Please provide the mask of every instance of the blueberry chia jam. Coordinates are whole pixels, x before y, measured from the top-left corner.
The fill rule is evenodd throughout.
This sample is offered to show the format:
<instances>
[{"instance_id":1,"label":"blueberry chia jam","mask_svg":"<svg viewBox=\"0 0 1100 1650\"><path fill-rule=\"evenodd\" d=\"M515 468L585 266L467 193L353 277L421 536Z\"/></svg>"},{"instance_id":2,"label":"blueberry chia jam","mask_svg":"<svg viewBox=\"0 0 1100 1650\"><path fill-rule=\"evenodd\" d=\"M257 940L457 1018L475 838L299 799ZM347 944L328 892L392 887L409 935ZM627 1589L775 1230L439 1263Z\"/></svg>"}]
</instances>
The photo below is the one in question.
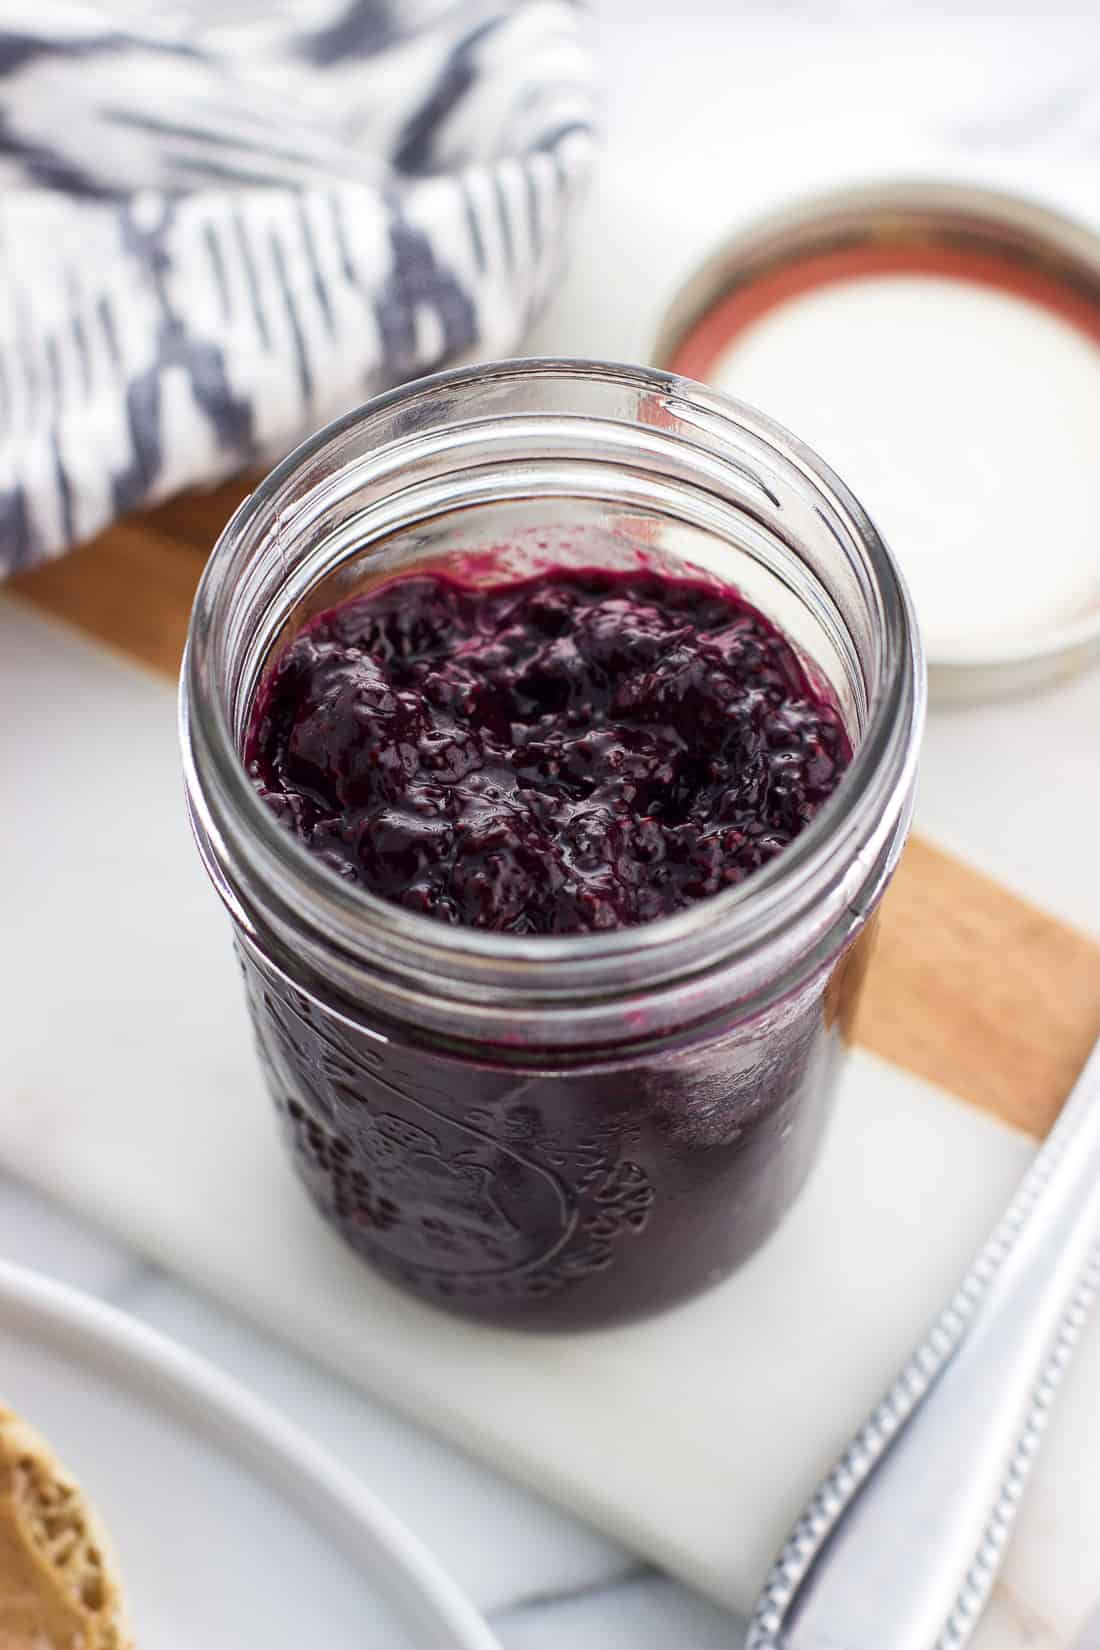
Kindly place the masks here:
<instances>
[{"instance_id":1,"label":"blueberry chia jam","mask_svg":"<svg viewBox=\"0 0 1100 1650\"><path fill-rule=\"evenodd\" d=\"M182 723L189 806L199 850L231 915L261 1062L299 1178L322 1215L383 1277L441 1307L519 1328L604 1326L659 1311L721 1281L768 1237L800 1191L818 1152L871 945L876 913L908 829L924 697L920 651L908 598L875 529L839 481L767 419L678 378L601 364L518 362L441 375L381 398L308 443L259 487L226 529L200 585L184 668Z\"/></svg>"},{"instance_id":2,"label":"blueberry chia jam","mask_svg":"<svg viewBox=\"0 0 1100 1650\"><path fill-rule=\"evenodd\" d=\"M740 882L790 843L834 790L852 753L838 710L814 690L788 641L741 598L689 580L591 569L555 570L506 586L472 589L449 577L405 575L314 619L286 649L254 708L246 749L248 769L271 810L338 874L389 900L444 921L517 934L562 934L618 928L653 920Z\"/></svg>"}]
</instances>

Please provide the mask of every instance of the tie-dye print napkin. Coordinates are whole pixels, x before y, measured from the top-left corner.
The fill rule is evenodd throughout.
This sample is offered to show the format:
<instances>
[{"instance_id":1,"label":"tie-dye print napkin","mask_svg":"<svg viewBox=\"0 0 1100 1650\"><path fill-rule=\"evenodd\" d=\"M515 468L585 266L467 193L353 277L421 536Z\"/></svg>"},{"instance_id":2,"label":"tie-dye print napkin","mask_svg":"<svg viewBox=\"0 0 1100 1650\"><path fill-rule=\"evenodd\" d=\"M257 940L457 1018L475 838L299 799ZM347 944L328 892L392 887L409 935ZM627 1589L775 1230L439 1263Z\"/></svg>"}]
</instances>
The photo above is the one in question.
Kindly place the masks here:
<instances>
[{"instance_id":1,"label":"tie-dye print napkin","mask_svg":"<svg viewBox=\"0 0 1100 1650\"><path fill-rule=\"evenodd\" d=\"M180 489L274 457L311 429L385 387L455 361L509 353L521 337L559 267L566 219L586 177L591 153L591 68L576 7L567 0L306 0L162 6L125 0L102 6L30 0L0 16L0 573L28 565L91 535L116 515Z\"/></svg>"}]
</instances>

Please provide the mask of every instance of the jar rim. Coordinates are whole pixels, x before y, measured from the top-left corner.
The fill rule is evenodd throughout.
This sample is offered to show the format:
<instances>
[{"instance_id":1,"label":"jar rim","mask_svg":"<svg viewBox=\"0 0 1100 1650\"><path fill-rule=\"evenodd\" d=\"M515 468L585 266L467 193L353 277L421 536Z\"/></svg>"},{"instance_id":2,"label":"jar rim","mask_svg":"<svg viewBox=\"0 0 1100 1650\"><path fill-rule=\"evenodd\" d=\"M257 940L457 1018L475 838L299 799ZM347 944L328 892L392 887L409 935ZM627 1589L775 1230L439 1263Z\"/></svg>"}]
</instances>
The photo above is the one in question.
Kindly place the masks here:
<instances>
[{"instance_id":1,"label":"jar rim","mask_svg":"<svg viewBox=\"0 0 1100 1650\"><path fill-rule=\"evenodd\" d=\"M771 942L826 889L845 879L855 901L860 878L844 872L854 864L865 882L873 873L892 796L911 791L925 703L924 661L912 602L898 566L861 504L821 459L775 421L733 398L662 370L589 360L528 357L483 364L423 377L373 398L311 435L278 464L241 503L216 542L198 587L181 675L180 728L192 823L209 870L235 917L254 933L258 908L248 891L286 884L276 902L289 924L305 923L324 944L352 957L370 934L383 950L417 958L416 969L491 997L497 987L521 992L525 1005L570 1001L572 1015L583 991L613 995L624 986L617 965L628 964L629 986L634 991L685 978L703 966L702 953L730 964ZM877 681L871 684L868 721L838 788L794 841L742 883L644 924L616 930L555 936L496 933L450 924L408 910L337 877L277 820L247 776L213 668L227 561L241 538L272 512L303 469L337 456L346 438L371 420L446 392L545 376L622 384L704 414L730 432L754 437L797 471L849 524L881 606L885 639ZM564 963L570 965L567 988L561 980Z\"/></svg>"}]
</instances>

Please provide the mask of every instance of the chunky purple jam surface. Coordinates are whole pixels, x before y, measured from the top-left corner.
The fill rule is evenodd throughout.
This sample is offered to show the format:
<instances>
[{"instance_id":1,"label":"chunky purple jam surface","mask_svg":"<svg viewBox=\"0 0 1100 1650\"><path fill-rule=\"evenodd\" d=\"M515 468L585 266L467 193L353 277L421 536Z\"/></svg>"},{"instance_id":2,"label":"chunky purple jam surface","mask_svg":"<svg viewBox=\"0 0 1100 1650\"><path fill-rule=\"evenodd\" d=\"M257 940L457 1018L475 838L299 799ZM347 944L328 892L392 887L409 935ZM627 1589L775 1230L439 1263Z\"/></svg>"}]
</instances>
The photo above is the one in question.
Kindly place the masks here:
<instances>
[{"instance_id":1,"label":"chunky purple jam surface","mask_svg":"<svg viewBox=\"0 0 1100 1650\"><path fill-rule=\"evenodd\" d=\"M739 882L784 849L832 793L852 756L838 710L814 689L788 640L737 594L650 572L559 569L519 582L477 588L437 574L403 576L318 616L287 648L256 700L246 746L247 768L265 801L297 836L338 873L387 900L450 923L526 935L616 929L662 917Z\"/></svg>"}]
</instances>

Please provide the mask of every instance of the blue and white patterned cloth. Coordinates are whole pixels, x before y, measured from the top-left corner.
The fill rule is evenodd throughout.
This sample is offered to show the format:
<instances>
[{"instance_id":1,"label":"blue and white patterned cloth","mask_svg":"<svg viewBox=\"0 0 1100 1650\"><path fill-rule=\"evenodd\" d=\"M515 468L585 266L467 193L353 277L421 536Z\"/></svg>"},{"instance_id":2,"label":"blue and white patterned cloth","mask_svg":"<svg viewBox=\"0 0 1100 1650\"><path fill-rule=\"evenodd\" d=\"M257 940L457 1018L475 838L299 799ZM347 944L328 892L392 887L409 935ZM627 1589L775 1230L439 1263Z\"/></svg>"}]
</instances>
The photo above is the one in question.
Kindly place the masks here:
<instances>
[{"instance_id":1,"label":"blue and white patterned cloth","mask_svg":"<svg viewBox=\"0 0 1100 1650\"><path fill-rule=\"evenodd\" d=\"M566 218L587 176L591 152L592 77L577 8L567 0L251 0L224 0L203 12L136 0L95 7L56 0L9 0L0 10L0 573L26 566L94 533L119 512L277 456L303 434L382 388L450 363L509 353L521 338L559 266Z\"/></svg>"}]
</instances>

